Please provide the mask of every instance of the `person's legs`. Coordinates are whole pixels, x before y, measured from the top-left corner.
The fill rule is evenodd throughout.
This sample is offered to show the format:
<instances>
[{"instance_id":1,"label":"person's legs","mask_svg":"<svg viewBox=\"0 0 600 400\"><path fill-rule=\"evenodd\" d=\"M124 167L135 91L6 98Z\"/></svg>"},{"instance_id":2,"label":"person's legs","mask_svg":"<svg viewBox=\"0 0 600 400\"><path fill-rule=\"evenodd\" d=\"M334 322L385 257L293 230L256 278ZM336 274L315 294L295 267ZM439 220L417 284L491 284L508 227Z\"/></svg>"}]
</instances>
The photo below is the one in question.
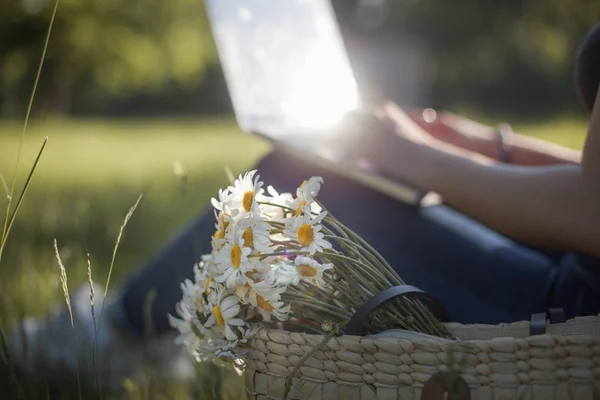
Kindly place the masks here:
<instances>
[{"instance_id":1,"label":"person's legs","mask_svg":"<svg viewBox=\"0 0 600 400\"><path fill-rule=\"evenodd\" d=\"M438 298L448 310L453 321L464 322L496 323L528 319L531 313L542 311L548 306L548 291L556 287L553 283L557 272L552 259L541 253L516 243L496 233L446 206L438 206L421 209L409 206L310 165L290 158L282 153L275 152L262 159L257 168L262 181L280 191L293 191L303 180L315 175L323 176L325 182L318 197L330 212L377 249L407 283L417 286ZM174 306L181 296L180 283L183 279L192 277L192 266L199 260L201 255L210 251L210 238L214 230L214 216L210 209L124 286L123 297L125 316L139 333L144 328L143 311L149 292L156 291L152 312L154 330L159 333L170 330L166 315L175 313Z\"/></svg>"},{"instance_id":2,"label":"person's legs","mask_svg":"<svg viewBox=\"0 0 600 400\"><path fill-rule=\"evenodd\" d=\"M600 283L600 261L591 259L591 265L576 259L565 259L558 268L550 256L507 239L444 205L421 209L402 204L385 196L275 152L263 159L258 166L261 179L281 191L293 191L306 177L322 175L325 181L319 198L331 212L378 250L393 266L407 283L417 286L438 298L447 309L453 321L466 322L494 323L528 319L531 313L544 311L548 307L564 307L568 317L600 312L600 288L587 284L591 282ZM192 380L193 368L186 350L174 344L175 331L168 326L167 313L175 315L175 305L181 297L180 283L193 275L193 266L210 248L210 240L214 227L213 210L208 210L123 286L116 299L108 301L107 320L99 330L90 311L89 290L84 284L71 298L75 330L70 327L67 308L44 319L27 318L11 331L9 340L11 357L21 368L46 374L59 373L62 378L75 377L78 369L84 379L93 379L94 362L103 367L98 370L98 381L103 389L120 391L123 378L139 379L145 368L155 369L163 379ZM152 299L150 335L145 337L144 311ZM77 331L77 348L71 346ZM99 308L104 299L98 298L95 304ZM102 297L100 287L95 295Z\"/></svg>"}]
</instances>

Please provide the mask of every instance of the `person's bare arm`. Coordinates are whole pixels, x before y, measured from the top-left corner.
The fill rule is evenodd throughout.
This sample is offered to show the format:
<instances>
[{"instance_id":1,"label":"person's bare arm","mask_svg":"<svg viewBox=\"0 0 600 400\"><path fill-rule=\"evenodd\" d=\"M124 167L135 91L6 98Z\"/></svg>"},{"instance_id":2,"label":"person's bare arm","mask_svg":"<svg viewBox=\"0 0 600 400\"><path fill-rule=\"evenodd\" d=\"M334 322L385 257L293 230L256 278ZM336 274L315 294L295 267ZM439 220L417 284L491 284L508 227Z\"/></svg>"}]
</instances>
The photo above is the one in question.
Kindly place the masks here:
<instances>
[{"instance_id":1,"label":"person's bare arm","mask_svg":"<svg viewBox=\"0 0 600 400\"><path fill-rule=\"evenodd\" d=\"M425 111L421 112L414 111L407 114L422 128L435 138L449 144L482 154L492 159L500 160L502 153L502 147L497 129L448 112L436 113L435 118L431 118L432 112ZM503 129L503 137L510 163L520 165L541 165L574 164L581 163L581 152L559 146L539 139L528 137L514 132L510 129Z\"/></svg>"},{"instance_id":2,"label":"person's bare arm","mask_svg":"<svg viewBox=\"0 0 600 400\"><path fill-rule=\"evenodd\" d=\"M600 257L600 107L596 107L590 127L581 165L577 164L533 167L506 165L486 157L448 144L432 138L421 130L398 108L388 106L388 115L396 124L398 133L397 140L386 140L386 148L379 151L378 162L388 174L410 181L421 187L438 192L445 202L503 234L526 243L558 249L577 251Z\"/></svg>"}]
</instances>

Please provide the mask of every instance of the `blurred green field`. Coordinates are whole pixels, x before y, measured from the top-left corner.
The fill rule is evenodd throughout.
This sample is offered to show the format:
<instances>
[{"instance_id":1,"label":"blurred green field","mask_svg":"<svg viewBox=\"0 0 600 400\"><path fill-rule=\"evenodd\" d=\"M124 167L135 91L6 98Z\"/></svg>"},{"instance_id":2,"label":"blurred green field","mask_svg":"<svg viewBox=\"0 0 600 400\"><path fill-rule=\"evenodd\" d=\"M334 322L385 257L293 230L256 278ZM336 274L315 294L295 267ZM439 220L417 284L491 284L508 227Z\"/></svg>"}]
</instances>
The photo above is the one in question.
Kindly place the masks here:
<instances>
[{"instance_id":1,"label":"blurred green field","mask_svg":"<svg viewBox=\"0 0 600 400\"><path fill-rule=\"evenodd\" d=\"M165 240L193 216L205 208L217 189L227 183L224 167L229 166L236 174L252 166L270 147L259 139L242 134L230 119L180 120L161 120L88 121L58 120L33 122L25 137L17 183L18 192L44 138L49 136L49 142L19 215L0 265L0 329L5 330L24 315L43 315L49 308L62 301L58 269L53 255L52 242L57 239L67 270L70 290L74 290L85 278L86 252L90 253L94 278L99 284L105 281L114 243L124 216L140 194L145 195L128 226L117 257L112 283L116 285L127 273L153 255ZM516 131L552 141L573 148L581 148L586 130L585 121L572 118L533 124L513 124ZM21 124L0 123L0 172L10 184L19 147ZM38 387L25 384L30 398L46 397L45 384ZM0 367L0 386L14 388L12 381ZM184 170L173 167L177 162Z\"/></svg>"}]
</instances>

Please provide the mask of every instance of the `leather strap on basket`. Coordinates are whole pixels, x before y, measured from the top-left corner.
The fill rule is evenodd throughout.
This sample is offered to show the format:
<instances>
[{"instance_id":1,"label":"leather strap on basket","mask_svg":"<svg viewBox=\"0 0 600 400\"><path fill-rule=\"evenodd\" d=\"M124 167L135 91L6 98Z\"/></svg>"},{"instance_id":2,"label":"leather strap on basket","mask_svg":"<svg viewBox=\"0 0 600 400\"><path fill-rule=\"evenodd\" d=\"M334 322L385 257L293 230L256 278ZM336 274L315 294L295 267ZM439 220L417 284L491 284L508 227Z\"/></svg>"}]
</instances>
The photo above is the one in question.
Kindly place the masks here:
<instances>
[{"instance_id":1,"label":"leather strap on basket","mask_svg":"<svg viewBox=\"0 0 600 400\"><path fill-rule=\"evenodd\" d=\"M399 285L383 290L375 295L356 310L345 330L345 334L359 336L363 334L364 324L367 318L374 312L386 303L396 298L406 296L413 296L422 298L426 300L429 310L441 321L448 321L448 315L446 311L436 299L432 296L418 288L410 285Z\"/></svg>"},{"instance_id":2,"label":"leather strap on basket","mask_svg":"<svg viewBox=\"0 0 600 400\"><path fill-rule=\"evenodd\" d=\"M550 323L564 323L566 320L565 311L561 308L549 308L546 312L540 313L535 313L531 315L530 322L530 335L542 335L546 333L548 324L548 318L550 321Z\"/></svg>"}]
</instances>

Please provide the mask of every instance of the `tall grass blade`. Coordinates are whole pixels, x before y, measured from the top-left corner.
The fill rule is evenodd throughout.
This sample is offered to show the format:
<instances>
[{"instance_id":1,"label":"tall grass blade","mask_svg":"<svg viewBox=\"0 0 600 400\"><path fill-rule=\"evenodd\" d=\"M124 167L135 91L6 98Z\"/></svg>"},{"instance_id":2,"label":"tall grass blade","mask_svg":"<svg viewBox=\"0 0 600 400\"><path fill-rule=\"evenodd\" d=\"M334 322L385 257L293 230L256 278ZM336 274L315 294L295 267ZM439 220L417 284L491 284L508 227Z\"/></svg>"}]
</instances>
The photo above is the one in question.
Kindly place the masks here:
<instances>
[{"instance_id":1,"label":"tall grass blade","mask_svg":"<svg viewBox=\"0 0 600 400\"><path fill-rule=\"evenodd\" d=\"M6 183L4 176L1 173L0 176L0 180L2 184L4 190L8 200L10 200L11 196L10 191Z\"/></svg>"},{"instance_id":2,"label":"tall grass blade","mask_svg":"<svg viewBox=\"0 0 600 400\"><path fill-rule=\"evenodd\" d=\"M90 300L91 314L94 325L94 339L92 351L92 370L94 378L96 389L98 391L100 390L98 374L97 365L97 359L98 337L98 329L96 321L94 301L95 297L95 293L92 275L91 262L89 252L86 252L87 262L87 278L89 286L90 292Z\"/></svg>"},{"instance_id":3,"label":"tall grass blade","mask_svg":"<svg viewBox=\"0 0 600 400\"><path fill-rule=\"evenodd\" d=\"M73 332L73 341L74 351L77 358L77 374L78 390L79 398L82 399L81 384L79 369L79 359L77 351L76 331L74 327L74 322L71 304L67 278L66 270L60 256L56 239L54 239L53 245L54 243L55 256L59 265L60 273L60 280L62 287L63 293L69 313L70 321Z\"/></svg>"},{"instance_id":4,"label":"tall grass blade","mask_svg":"<svg viewBox=\"0 0 600 400\"><path fill-rule=\"evenodd\" d=\"M235 180L235 177L230 167L226 165L225 169L225 173L230 184L233 185Z\"/></svg>"},{"instance_id":5,"label":"tall grass blade","mask_svg":"<svg viewBox=\"0 0 600 400\"><path fill-rule=\"evenodd\" d=\"M18 399L24 399L26 398L16 375L14 370L14 366L11 361L7 341L4 333L0 328L0 345L2 357L9 370L10 378L16 389L18 393Z\"/></svg>"},{"instance_id":6,"label":"tall grass blade","mask_svg":"<svg viewBox=\"0 0 600 400\"><path fill-rule=\"evenodd\" d=\"M26 133L38 85L46 55L51 34L54 24L60 0L56 0L54 6L48 28L46 35L45 40L32 91L29 101L22 130L17 158L12 180L11 189L9 193L9 198L7 206L6 213L2 234L2 242L4 242L10 228L8 221L8 217L10 212L11 204L15 189L16 181L25 134ZM0 259L2 252L0 249Z\"/></svg>"},{"instance_id":7,"label":"tall grass blade","mask_svg":"<svg viewBox=\"0 0 600 400\"><path fill-rule=\"evenodd\" d=\"M106 283L104 291L104 299L106 299L110 283L113 268L117 253L124 230L133 214L138 206L144 194L140 194L140 195L135 203L130 209L126 215L120 229L113 251L112 257L109 269ZM98 331L101 325L103 314L105 302L103 302L101 309L99 318L98 323Z\"/></svg>"},{"instance_id":8,"label":"tall grass blade","mask_svg":"<svg viewBox=\"0 0 600 400\"><path fill-rule=\"evenodd\" d=\"M46 398L47 400L51 400L50 391L50 389L48 379L46 375L45 380Z\"/></svg>"},{"instance_id":9,"label":"tall grass blade","mask_svg":"<svg viewBox=\"0 0 600 400\"><path fill-rule=\"evenodd\" d=\"M46 137L39 151L35 161L30 171L24 186L20 194L18 199L14 210L10 218L7 217L8 224L5 227L0 243L0 261L2 260L2 256L5 244L16 217L25 195L31 183L31 181L36 170L47 143L48 141L48 137ZM12 198L12 192L10 196Z\"/></svg>"}]
</instances>

